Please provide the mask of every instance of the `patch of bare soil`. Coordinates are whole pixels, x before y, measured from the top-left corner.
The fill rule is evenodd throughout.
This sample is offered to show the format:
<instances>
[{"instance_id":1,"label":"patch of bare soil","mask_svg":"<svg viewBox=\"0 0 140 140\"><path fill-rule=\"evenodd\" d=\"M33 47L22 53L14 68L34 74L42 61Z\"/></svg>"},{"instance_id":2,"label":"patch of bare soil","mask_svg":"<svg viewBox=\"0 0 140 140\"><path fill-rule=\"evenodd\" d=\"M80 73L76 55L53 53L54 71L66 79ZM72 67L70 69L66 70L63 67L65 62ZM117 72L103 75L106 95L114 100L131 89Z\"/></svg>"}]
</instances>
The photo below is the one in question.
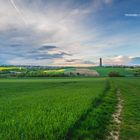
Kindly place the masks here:
<instances>
[{"instance_id":1,"label":"patch of bare soil","mask_svg":"<svg viewBox=\"0 0 140 140\"><path fill-rule=\"evenodd\" d=\"M69 72L72 73L74 75L78 75L91 76L99 76L99 74L96 70L92 70L85 68L78 68L74 71Z\"/></svg>"},{"instance_id":2,"label":"patch of bare soil","mask_svg":"<svg viewBox=\"0 0 140 140\"><path fill-rule=\"evenodd\" d=\"M112 129L107 139L108 140L119 140L120 130L121 119L121 115L123 107L123 100L122 100L120 91L118 89L117 94L118 98L118 102L116 110L116 112L112 115L114 128Z\"/></svg>"}]
</instances>

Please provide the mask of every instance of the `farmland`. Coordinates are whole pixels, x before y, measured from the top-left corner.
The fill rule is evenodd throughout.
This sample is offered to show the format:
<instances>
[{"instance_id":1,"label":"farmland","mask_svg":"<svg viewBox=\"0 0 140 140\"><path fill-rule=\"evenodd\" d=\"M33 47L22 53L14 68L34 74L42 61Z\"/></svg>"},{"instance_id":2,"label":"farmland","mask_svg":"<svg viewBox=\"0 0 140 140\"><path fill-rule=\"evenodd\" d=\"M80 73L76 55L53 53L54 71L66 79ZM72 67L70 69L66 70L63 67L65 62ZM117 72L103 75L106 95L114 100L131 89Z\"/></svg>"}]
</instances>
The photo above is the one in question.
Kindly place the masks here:
<instances>
[{"instance_id":1,"label":"farmland","mask_svg":"<svg viewBox=\"0 0 140 140\"><path fill-rule=\"evenodd\" d=\"M52 78L42 79L36 78L28 79L0 79L0 84L0 139L5 140L9 139L12 140L21 140L19 139L28 140L63 140L81 140L79 139L99 140L106 139L109 134L110 129L109 127L112 119L112 115L115 111L117 103L117 99L116 90L119 89L121 93L121 97L124 101L123 105L123 109L120 128L120 140L136 140L140 139L140 133L139 135L140 127L139 122L140 114L139 110L140 102L140 97L139 93L140 87L140 78L96 78L72 77L66 78Z\"/></svg>"},{"instance_id":2,"label":"farmland","mask_svg":"<svg viewBox=\"0 0 140 140\"><path fill-rule=\"evenodd\" d=\"M0 77L3 78L21 77L76 77L76 76L80 77L84 76L95 77L101 76L99 77L108 77L110 72L117 72L119 76L126 77L140 76L140 68L138 67L116 67L118 66L110 67L90 67L86 68L82 67L78 68L74 67L50 67L32 66L34 67L24 66L21 67L17 66L0 66Z\"/></svg>"},{"instance_id":3,"label":"farmland","mask_svg":"<svg viewBox=\"0 0 140 140\"><path fill-rule=\"evenodd\" d=\"M99 95L103 92L105 84L105 79L71 79L41 80L17 80L19 79L14 80L10 80L1 80L0 85L0 92L1 90L0 97L1 95L0 102L0 119L1 117L0 124L0 135L1 139L14 139L12 140L21 139L61 139L68 130L69 127L74 124L77 119L89 108L93 100ZM93 89L94 86L94 91Z\"/></svg>"},{"instance_id":4,"label":"farmland","mask_svg":"<svg viewBox=\"0 0 140 140\"><path fill-rule=\"evenodd\" d=\"M108 76L109 73L113 71L118 72L120 75L125 76L133 76L135 71L135 68L131 69L133 68L129 68L117 67L93 67L92 69L96 70L100 75L101 76Z\"/></svg>"}]
</instances>

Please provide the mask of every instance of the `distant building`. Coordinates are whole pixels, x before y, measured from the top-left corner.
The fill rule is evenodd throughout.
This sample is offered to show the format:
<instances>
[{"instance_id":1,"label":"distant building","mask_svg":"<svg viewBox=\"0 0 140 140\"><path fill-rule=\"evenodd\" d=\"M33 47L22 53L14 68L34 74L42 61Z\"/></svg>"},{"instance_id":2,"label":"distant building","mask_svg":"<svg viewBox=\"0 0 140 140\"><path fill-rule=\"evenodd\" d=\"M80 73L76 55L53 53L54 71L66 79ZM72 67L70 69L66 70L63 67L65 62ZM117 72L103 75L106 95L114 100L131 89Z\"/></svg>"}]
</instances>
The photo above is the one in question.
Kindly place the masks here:
<instances>
[{"instance_id":1,"label":"distant building","mask_svg":"<svg viewBox=\"0 0 140 140\"><path fill-rule=\"evenodd\" d=\"M102 67L102 58L100 58L100 62L99 66Z\"/></svg>"}]
</instances>

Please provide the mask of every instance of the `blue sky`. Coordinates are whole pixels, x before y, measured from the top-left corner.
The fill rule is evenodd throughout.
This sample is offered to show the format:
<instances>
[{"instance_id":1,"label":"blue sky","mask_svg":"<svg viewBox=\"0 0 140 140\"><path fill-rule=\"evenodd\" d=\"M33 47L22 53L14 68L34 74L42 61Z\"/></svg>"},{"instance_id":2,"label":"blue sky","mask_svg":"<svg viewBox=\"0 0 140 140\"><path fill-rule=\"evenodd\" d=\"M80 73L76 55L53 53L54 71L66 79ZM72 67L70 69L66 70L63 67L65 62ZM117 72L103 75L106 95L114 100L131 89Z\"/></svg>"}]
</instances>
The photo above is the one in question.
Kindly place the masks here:
<instances>
[{"instance_id":1,"label":"blue sky","mask_svg":"<svg viewBox=\"0 0 140 140\"><path fill-rule=\"evenodd\" d=\"M83 66L98 65L99 59L101 56L103 59L105 64L120 64L131 65L140 64L140 6L140 0L68 0L0 0L0 1L0 64L8 64L17 65L21 64L26 65L40 65L79 66Z\"/></svg>"}]
</instances>

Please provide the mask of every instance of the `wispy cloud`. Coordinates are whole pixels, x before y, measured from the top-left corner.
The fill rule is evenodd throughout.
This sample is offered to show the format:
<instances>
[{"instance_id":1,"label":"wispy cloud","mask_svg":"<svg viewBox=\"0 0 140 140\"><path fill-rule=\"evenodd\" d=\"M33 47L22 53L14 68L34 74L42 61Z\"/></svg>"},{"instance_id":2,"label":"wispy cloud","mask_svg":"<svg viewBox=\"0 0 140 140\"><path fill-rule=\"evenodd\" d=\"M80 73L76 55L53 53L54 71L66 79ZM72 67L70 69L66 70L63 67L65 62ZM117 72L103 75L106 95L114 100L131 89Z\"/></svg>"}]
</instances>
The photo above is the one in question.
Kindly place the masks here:
<instances>
[{"instance_id":1,"label":"wispy cloud","mask_svg":"<svg viewBox=\"0 0 140 140\"><path fill-rule=\"evenodd\" d=\"M140 17L140 14L134 13L129 14L131 13L127 14L124 15L127 17Z\"/></svg>"},{"instance_id":2,"label":"wispy cloud","mask_svg":"<svg viewBox=\"0 0 140 140\"><path fill-rule=\"evenodd\" d=\"M129 56L125 56L119 55L120 56L116 56L108 58L104 58L103 61L104 65L140 65L140 57Z\"/></svg>"},{"instance_id":3,"label":"wispy cloud","mask_svg":"<svg viewBox=\"0 0 140 140\"><path fill-rule=\"evenodd\" d=\"M122 65L127 64L131 61L131 57L129 56L123 56L119 55L121 56L115 56L104 60L104 63L107 65Z\"/></svg>"},{"instance_id":4,"label":"wispy cloud","mask_svg":"<svg viewBox=\"0 0 140 140\"><path fill-rule=\"evenodd\" d=\"M56 49L58 47L54 46L45 45L41 47L37 50L43 50L41 51L45 50L49 50Z\"/></svg>"}]
</instances>

